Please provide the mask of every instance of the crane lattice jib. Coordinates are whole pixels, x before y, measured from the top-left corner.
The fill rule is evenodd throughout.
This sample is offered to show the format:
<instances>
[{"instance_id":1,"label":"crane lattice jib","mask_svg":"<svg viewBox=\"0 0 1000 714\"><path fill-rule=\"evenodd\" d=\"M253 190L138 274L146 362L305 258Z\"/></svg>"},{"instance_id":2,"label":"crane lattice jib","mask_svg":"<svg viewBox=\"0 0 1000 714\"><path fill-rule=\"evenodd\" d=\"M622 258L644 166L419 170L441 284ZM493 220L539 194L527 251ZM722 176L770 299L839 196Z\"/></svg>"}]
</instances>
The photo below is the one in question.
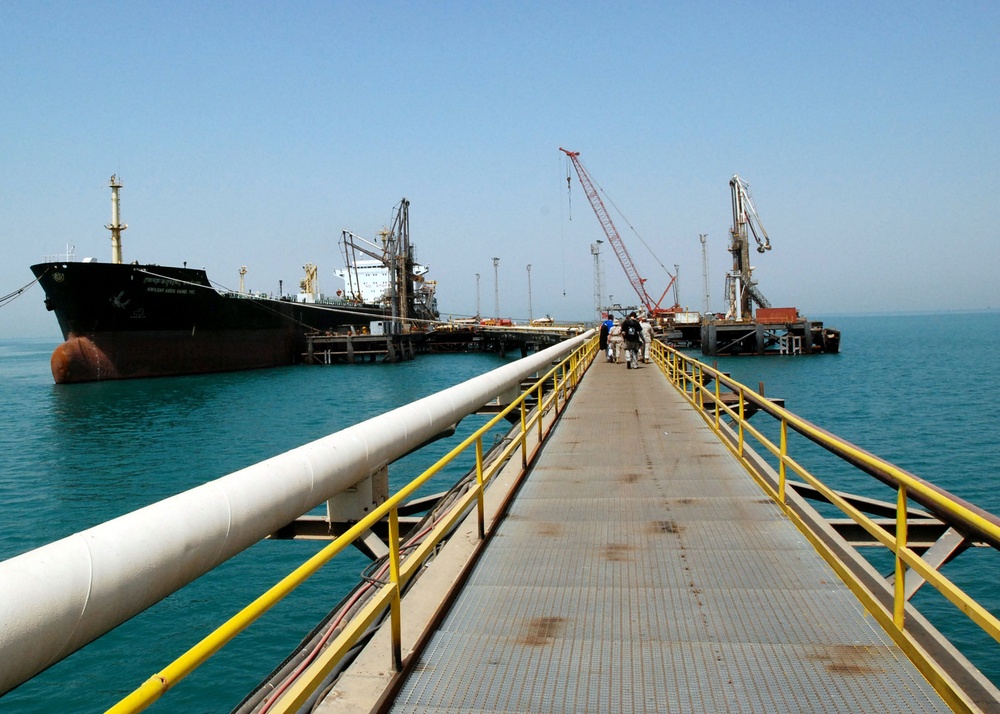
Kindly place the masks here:
<instances>
[{"instance_id":1,"label":"crane lattice jib","mask_svg":"<svg viewBox=\"0 0 1000 714\"><path fill-rule=\"evenodd\" d=\"M559 147L573 163L585 193L606 234L629 280L647 311L651 314L654 312L654 302L648 294L644 286L645 280L640 277L623 242L608 213L590 177L578 159L579 152L572 152Z\"/></svg>"},{"instance_id":2,"label":"crane lattice jib","mask_svg":"<svg viewBox=\"0 0 1000 714\"><path fill-rule=\"evenodd\" d=\"M735 181L734 189L739 193L739 200L734 196L734 200L739 206L738 212L742 214L737 219L749 228L758 246L758 252L763 252L771 249L769 238L757 211L750 190L749 184L735 175L731 184Z\"/></svg>"}]
</instances>

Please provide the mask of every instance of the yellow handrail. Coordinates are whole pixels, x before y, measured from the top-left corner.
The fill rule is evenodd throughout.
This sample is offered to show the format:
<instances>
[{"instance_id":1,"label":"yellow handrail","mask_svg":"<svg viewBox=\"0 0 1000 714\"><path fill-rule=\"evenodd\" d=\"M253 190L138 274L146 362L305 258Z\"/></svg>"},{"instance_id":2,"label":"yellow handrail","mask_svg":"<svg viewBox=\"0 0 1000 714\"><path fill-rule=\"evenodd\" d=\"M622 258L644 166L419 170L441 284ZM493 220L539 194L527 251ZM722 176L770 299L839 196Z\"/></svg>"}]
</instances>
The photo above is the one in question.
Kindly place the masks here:
<instances>
[{"instance_id":1,"label":"yellow handrail","mask_svg":"<svg viewBox=\"0 0 1000 714\"><path fill-rule=\"evenodd\" d=\"M434 548L447 534L451 526L475 501L480 539L486 536L483 496L484 489L517 449L522 450L522 470L530 463L527 453L527 434L538 423L539 442L543 434L542 421L549 409L559 413L560 402L565 403L597 353L598 341L596 335L558 363L500 412L412 481L283 579L107 711L116 714L122 714L143 711L358 538L382 518L389 518L390 579L368 603L347 622L339 634L296 682L278 697L268 712L296 711L365 631L389 607L391 620L393 664L397 671L401 668L401 592L423 562L434 552ZM457 500L417 548L401 560L398 530L398 507L431 478L470 447L475 446L476 483L464 496ZM520 409L519 432L488 466L484 464L482 437L515 409ZM524 400L537 393L537 404L529 417ZM554 388L543 398L543 385L552 379Z\"/></svg>"},{"instance_id":2,"label":"yellow handrail","mask_svg":"<svg viewBox=\"0 0 1000 714\"><path fill-rule=\"evenodd\" d=\"M911 498L948 523L959 523L965 537L984 541L996 548L1000 542L1000 519L953 496L945 491L822 429L765 399L718 370L661 343L653 342L654 360L683 397L699 410L706 422L753 474L754 468L746 454L745 439L751 436L778 460L778 481L776 490L761 480L761 485L788 512L785 496L787 470L794 472L874 537L895 556L896 570L891 620L901 631L905 630L906 591L903 583L906 568L913 569L994 639L1000 642L1000 621L909 547L907 541L907 503ZM789 427L842 459L897 490L896 534L889 533L860 511L789 455L787 432ZM780 439L776 445L748 421L745 410L748 402L779 421ZM722 401L720 391L723 385L739 395L736 410ZM721 419L724 414L734 421L735 445L724 435ZM716 386L710 391L705 385L706 374L714 380ZM704 409L707 396L714 402L709 412Z\"/></svg>"}]
</instances>

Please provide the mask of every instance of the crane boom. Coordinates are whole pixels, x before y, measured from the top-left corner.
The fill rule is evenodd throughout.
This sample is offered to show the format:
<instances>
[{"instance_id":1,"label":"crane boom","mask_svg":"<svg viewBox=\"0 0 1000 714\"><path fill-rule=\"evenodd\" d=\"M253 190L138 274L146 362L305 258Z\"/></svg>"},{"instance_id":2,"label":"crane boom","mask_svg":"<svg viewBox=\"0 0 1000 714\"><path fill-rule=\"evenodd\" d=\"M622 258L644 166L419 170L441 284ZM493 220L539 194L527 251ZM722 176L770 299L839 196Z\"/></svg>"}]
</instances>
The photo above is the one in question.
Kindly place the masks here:
<instances>
[{"instance_id":1,"label":"crane boom","mask_svg":"<svg viewBox=\"0 0 1000 714\"><path fill-rule=\"evenodd\" d=\"M585 193L630 283L640 299L642 304L650 315L659 314L672 311L659 308L659 304L670 289L676 277L671 275L671 280L659 301L654 302L645 287L646 280L640 276L614 224L589 175L579 160L579 152L573 152L560 147L560 151L566 154L573 164Z\"/></svg>"},{"instance_id":2,"label":"crane boom","mask_svg":"<svg viewBox=\"0 0 1000 714\"><path fill-rule=\"evenodd\" d=\"M734 175L730 182L732 197L734 220L734 227L741 227L745 239L747 227L752 234L757 244L757 252L762 253L771 249L768 235L761 221L751 195L749 184L738 176Z\"/></svg>"}]
</instances>

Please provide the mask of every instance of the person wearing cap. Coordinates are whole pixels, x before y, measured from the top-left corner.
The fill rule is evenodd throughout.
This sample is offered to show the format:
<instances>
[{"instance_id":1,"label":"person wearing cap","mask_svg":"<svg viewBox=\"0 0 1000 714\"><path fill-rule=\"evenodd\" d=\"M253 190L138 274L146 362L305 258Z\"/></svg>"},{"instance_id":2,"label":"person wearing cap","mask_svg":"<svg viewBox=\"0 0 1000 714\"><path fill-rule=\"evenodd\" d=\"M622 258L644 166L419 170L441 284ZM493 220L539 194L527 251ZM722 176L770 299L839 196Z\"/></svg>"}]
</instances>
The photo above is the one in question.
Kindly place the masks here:
<instances>
[{"instance_id":1,"label":"person wearing cap","mask_svg":"<svg viewBox=\"0 0 1000 714\"><path fill-rule=\"evenodd\" d=\"M629 314L627 319L622 323L621 330L625 343L627 368L632 369L638 368L639 353L642 345L642 327L637 319L637 315L634 311Z\"/></svg>"}]
</instances>

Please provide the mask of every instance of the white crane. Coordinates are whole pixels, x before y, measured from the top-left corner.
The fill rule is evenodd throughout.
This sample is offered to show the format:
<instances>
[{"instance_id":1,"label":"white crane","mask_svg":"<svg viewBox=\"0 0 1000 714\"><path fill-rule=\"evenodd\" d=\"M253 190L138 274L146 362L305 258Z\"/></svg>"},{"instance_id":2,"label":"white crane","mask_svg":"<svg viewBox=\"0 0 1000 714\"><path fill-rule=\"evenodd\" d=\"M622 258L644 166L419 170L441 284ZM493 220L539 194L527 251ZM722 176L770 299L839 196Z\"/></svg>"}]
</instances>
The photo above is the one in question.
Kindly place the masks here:
<instances>
[{"instance_id":1,"label":"white crane","mask_svg":"<svg viewBox=\"0 0 1000 714\"><path fill-rule=\"evenodd\" d=\"M762 253L771 249L768 236L759 217L750 192L749 184L735 174L730 181L732 198L733 224L731 231L731 242L729 250L733 256L733 269L726 277L726 288L728 305L727 318L738 320L750 319L752 315L752 302L761 307L770 307L770 304L757 288L752 278L753 269L750 264L748 239L751 234L757 244L757 252Z\"/></svg>"}]
</instances>

